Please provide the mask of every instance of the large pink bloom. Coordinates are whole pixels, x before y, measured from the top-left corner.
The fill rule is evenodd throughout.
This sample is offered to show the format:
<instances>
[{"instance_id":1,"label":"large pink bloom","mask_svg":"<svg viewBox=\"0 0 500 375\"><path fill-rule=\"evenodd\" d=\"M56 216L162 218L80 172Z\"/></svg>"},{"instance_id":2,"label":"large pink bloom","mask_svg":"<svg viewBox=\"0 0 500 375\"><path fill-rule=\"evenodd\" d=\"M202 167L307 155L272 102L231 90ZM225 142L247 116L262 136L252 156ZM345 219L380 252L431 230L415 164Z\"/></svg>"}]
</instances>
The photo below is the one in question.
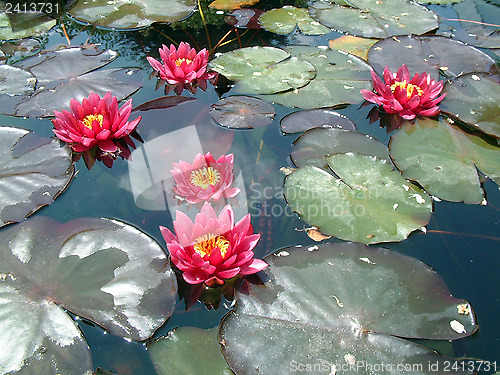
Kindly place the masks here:
<instances>
[{"instance_id":1,"label":"large pink bloom","mask_svg":"<svg viewBox=\"0 0 500 375\"><path fill-rule=\"evenodd\" d=\"M169 49L165 44L158 50L163 64L151 57L146 57L150 64L159 74L161 79L172 85L183 83L191 83L198 79L208 79L207 66L209 54L207 50L203 49L197 53L195 49L190 47L189 43L181 42L177 50L172 43Z\"/></svg>"},{"instance_id":2,"label":"large pink bloom","mask_svg":"<svg viewBox=\"0 0 500 375\"><path fill-rule=\"evenodd\" d=\"M54 132L56 136L65 142L69 143L72 149L77 152L83 152L96 146L104 152L113 153L119 151L119 147L116 145L115 140L128 136L135 128L142 118L140 117L130 122L128 122L132 107L132 100L129 100L119 109L117 98L108 91L102 100L98 94L91 92L88 98L84 98L81 104L76 99L71 99L70 104L71 113L66 110L62 110L62 112L54 111L55 117L52 121L55 127Z\"/></svg>"},{"instance_id":3,"label":"large pink bloom","mask_svg":"<svg viewBox=\"0 0 500 375\"><path fill-rule=\"evenodd\" d=\"M407 67L404 63L399 69L397 74L393 74L385 65L383 76L385 83L380 79L375 72L371 73L374 88L378 94L362 88L361 93L365 99L380 106L388 113L397 113L404 119L409 120L414 119L417 115L430 117L435 116L440 112L438 104L447 94L444 94L438 97L443 88L443 81L437 82L433 79L425 72L420 75L416 73L410 81L410 75Z\"/></svg>"},{"instance_id":4,"label":"large pink bloom","mask_svg":"<svg viewBox=\"0 0 500 375\"><path fill-rule=\"evenodd\" d=\"M193 164L183 161L177 163L173 163L173 168L171 172L176 184L173 190L178 197L190 204L195 204L203 201L218 200L222 198L231 198L235 196L240 192L240 188L230 188L233 180L234 154L223 155L215 160L209 151L206 155L198 154L194 159Z\"/></svg>"},{"instance_id":5,"label":"large pink bloom","mask_svg":"<svg viewBox=\"0 0 500 375\"><path fill-rule=\"evenodd\" d=\"M222 285L225 279L229 279L239 275L248 275L256 273L267 267L267 263L262 260L254 258L253 249L260 238L260 234L253 234L253 229L250 220L250 213L242 218L238 223L234 224L234 214L231 206L227 205L223 209L218 217L210 204L205 203L200 212L196 215L194 223L182 211L177 211L174 223L175 235L167 228L160 226L161 232L166 242L173 264L182 271L184 280L190 284L199 284L203 282L209 286Z\"/></svg>"}]
</instances>

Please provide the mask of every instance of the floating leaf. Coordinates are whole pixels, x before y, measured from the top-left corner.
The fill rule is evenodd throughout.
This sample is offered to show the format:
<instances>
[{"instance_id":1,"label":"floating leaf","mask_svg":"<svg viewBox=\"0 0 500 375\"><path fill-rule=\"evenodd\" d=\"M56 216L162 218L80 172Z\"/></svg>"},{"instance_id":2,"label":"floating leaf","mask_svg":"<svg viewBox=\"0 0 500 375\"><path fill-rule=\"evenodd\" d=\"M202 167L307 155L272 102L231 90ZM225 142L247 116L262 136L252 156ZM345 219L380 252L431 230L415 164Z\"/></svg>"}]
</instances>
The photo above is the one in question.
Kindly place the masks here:
<instances>
[{"instance_id":1,"label":"floating leaf","mask_svg":"<svg viewBox=\"0 0 500 375\"><path fill-rule=\"evenodd\" d=\"M338 178L324 170L309 164L293 172L286 177L284 189L287 202L296 213L306 222L317 227L323 234L335 236L342 239L366 244L404 240L411 232L426 225L430 220L432 205L431 199L427 194L408 182L385 160L355 153L327 155L326 162Z\"/></svg>"},{"instance_id":2,"label":"floating leaf","mask_svg":"<svg viewBox=\"0 0 500 375\"><path fill-rule=\"evenodd\" d=\"M0 65L0 108L1 113L8 114L14 113L16 104L21 100L30 96L34 92L36 84L36 78L29 72L23 69L9 65Z\"/></svg>"},{"instance_id":3,"label":"floating leaf","mask_svg":"<svg viewBox=\"0 0 500 375\"><path fill-rule=\"evenodd\" d=\"M167 96L151 100L140 105L134 108L133 111L147 111L153 109L161 109L168 108L184 103L184 102L196 100L194 97L188 97L176 95L177 96Z\"/></svg>"},{"instance_id":4,"label":"floating leaf","mask_svg":"<svg viewBox=\"0 0 500 375\"><path fill-rule=\"evenodd\" d=\"M341 6L322 1L314 2L309 9L311 16L322 24L330 28L348 33L354 35L372 38L384 38L395 35L423 34L437 28L439 24L437 14L422 6L407 0L386 0L382 1L362 0L348 0L349 7Z\"/></svg>"},{"instance_id":5,"label":"floating leaf","mask_svg":"<svg viewBox=\"0 0 500 375\"><path fill-rule=\"evenodd\" d=\"M491 77L486 74L476 73L460 76L455 80L445 84L444 92L447 92L447 97L441 104L442 111L478 129L483 132L494 136L500 139L500 104L498 99L500 96L500 84L497 77Z\"/></svg>"},{"instance_id":6,"label":"floating leaf","mask_svg":"<svg viewBox=\"0 0 500 375\"><path fill-rule=\"evenodd\" d=\"M427 72L436 80L441 79L440 72L452 77L471 72L492 72L497 71L494 60L484 53L475 48L458 41L440 36L401 36L382 40L373 45L368 54L368 62L381 76L386 64L391 71L397 71L403 64L407 65L412 76L416 73Z\"/></svg>"},{"instance_id":7,"label":"floating leaf","mask_svg":"<svg viewBox=\"0 0 500 375\"><path fill-rule=\"evenodd\" d=\"M232 10L241 8L244 6L250 6L255 4L260 0L215 0L209 4L209 7L221 10Z\"/></svg>"},{"instance_id":8,"label":"floating leaf","mask_svg":"<svg viewBox=\"0 0 500 375\"><path fill-rule=\"evenodd\" d=\"M500 184L500 147L491 144L479 137L465 132L443 120L437 121L430 119L419 119L414 125L407 123L391 137L390 148L391 156L404 177L416 181L430 194L449 201L463 201L467 203L481 203L484 197L476 167L497 183Z\"/></svg>"},{"instance_id":9,"label":"floating leaf","mask_svg":"<svg viewBox=\"0 0 500 375\"><path fill-rule=\"evenodd\" d=\"M232 129L251 129L255 127L259 127L268 125L272 123L276 113L272 105L260 99L248 96L236 95L219 100L216 104L212 105L210 113L215 122L222 126Z\"/></svg>"},{"instance_id":10,"label":"floating leaf","mask_svg":"<svg viewBox=\"0 0 500 375\"><path fill-rule=\"evenodd\" d=\"M42 13L20 12L16 12L11 8L20 3L12 2L2 2L0 5L0 40L11 40L20 39L33 36L37 36L45 33L57 24L56 20ZM6 13L7 7L9 3L11 9L9 14ZM30 3L27 4L29 8Z\"/></svg>"},{"instance_id":11,"label":"floating leaf","mask_svg":"<svg viewBox=\"0 0 500 375\"><path fill-rule=\"evenodd\" d=\"M62 147L58 139L50 138L42 138L27 130L9 127L0 127L0 147L3 151L0 155L0 226L10 223L21 221L40 208L53 202L66 188L70 182L74 172L71 153L68 147Z\"/></svg>"},{"instance_id":12,"label":"floating leaf","mask_svg":"<svg viewBox=\"0 0 500 375\"><path fill-rule=\"evenodd\" d=\"M309 62L293 57L290 58L290 53L282 49L271 47L256 47L258 46L238 49L221 55L210 62L211 68L229 79L238 82L238 91L253 94L267 94L285 91L298 88L307 84L315 75L315 69Z\"/></svg>"},{"instance_id":13,"label":"floating leaf","mask_svg":"<svg viewBox=\"0 0 500 375\"><path fill-rule=\"evenodd\" d=\"M282 132L288 134L302 132L315 127L327 127L351 130L357 129L351 119L331 109L312 109L310 110L304 110L291 113L283 118L280 123Z\"/></svg>"},{"instance_id":14,"label":"floating leaf","mask_svg":"<svg viewBox=\"0 0 500 375\"><path fill-rule=\"evenodd\" d=\"M360 90L364 88L372 90L372 86L370 73L371 69L367 63L353 55L329 49L305 46L287 47L292 55L309 62L313 65L317 72L315 77L309 84L296 90L273 95L267 95L262 99L282 104L286 106L303 108L307 109L334 106L342 104L350 104L359 103L363 100Z\"/></svg>"},{"instance_id":15,"label":"floating leaf","mask_svg":"<svg viewBox=\"0 0 500 375\"><path fill-rule=\"evenodd\" d=\"M357 56L365 60L369 59L368 58L368 51L373 44L377 42L377 39L370 39L348 35L344 35L333 40L329 40L329 47L332 49L346 52Z\"/></svg>"},{"instance_id":16,"label":"floating leaf","mask_svg":"<svg viewBox=\"0 0 500 375\"><path fill-rule=\"evenodd\" d=\"M442 370L446 363L455 364L454 360L442 357L434 351L401 338L421 337L440 340L455 339L470 335L478 329L469 302L452 297L440 276L431 268L418 260L387 249L369 247L359 244L316 244L314 251L306 248L287 248L275 256L265 257L270 266L264 271L268 281L264 288L253 288L251 294L237 294L236 310L226 315L219 328L219 338L225 358L233 370L242 375L259 373L266 374L286 374L310 368L312 373L401 374L436 374L428 365L435 364ZM450 321L456 321L464 326L466 333L458 333L451 328ZM469 373L466 369L452 367L450 373ZM469 308L469 314L460 314L460 307Z\"/></svg>"},{"instance_id":17,"label":"floating leaf","mask_svg":"<svg viewBox=\"0 0 500 375\"><path fill-rule=\"evenodd\" d=\"M239 9L232 12L228 14L225 18L225 22L238 28L244 28L261 29L260 25L257 20L264 11L257 9L249 9L245 8L243 9Z\"/></svg>"},{"instance_id":18,"label":"floating leaf","mask_svg":"<svg viewBox=\"0 0 500 375\"><path fill-rule=\"evenodd\" d=\"M193 327L181 327L169 332L167 336L151 342L148 346L148 351L159 375L176 373L177 374L204 375L208 374L213 375L233 375L233 373L229 368L221 352L219 344L217 340L217 328L207 330Z\"/></svg>"},{"instance_id":19,"label":"floating leaf","mask_svg":"<svg viewBox=\"0 0 500 375\"><path fill-rule=\"evenodd\" d=\"M29 39L24 39L20 41L14 42L5 42L0 45L1 52L4 53L10 57L15 59L19 59L24 58L35 53L39 52L41 47L40 42L33 38L27 38Z\"/></svg>"},{"instance_id":20,"label":"floating leaf","mask_svg":"<svg viewBox=\"0 0 500 375\"><path fill-rule=\"evenodd\" d=\"M293 7L295 6L286 5L281 8L271 9L260 16L259 21L261 26L268 31L284 35L290 34L298 27L304 35L322 35L330 32L331 30L318 22L311 18L307 9Z\"/></svg>"},{"instance_id":21,"label":"floating leaf","mask_svg":"<svg viewBox=\"0 0 500 375\"><path fill-rule=\"evenodd\" d=\"M92 24L93 26L117 29L136 29L148 27L155 22L165 22L170 23L181 20L192 14L195 8L196 1L192 0L96 0L89 2L86 0L76 0L69 4L68 14L80 21Z\"/></svg>"},{"instance_id":22,"label":"floating leaf","mask_svg":"<svg viewBox=\"0 0 500 375\"><path fill-rule=\"evenodd\" d=\"M291 155L291 159L295 166L300 167L309 164L322 168L326 167L325 155L339 153L354 152L370 156L375 156L381 159L384 159L391 163L387 147L375 139L368 135L355 131L349 131L349 129L323 128L316 128L307 131L294 141L294 147Z\"/></svg>"}]
</instances>

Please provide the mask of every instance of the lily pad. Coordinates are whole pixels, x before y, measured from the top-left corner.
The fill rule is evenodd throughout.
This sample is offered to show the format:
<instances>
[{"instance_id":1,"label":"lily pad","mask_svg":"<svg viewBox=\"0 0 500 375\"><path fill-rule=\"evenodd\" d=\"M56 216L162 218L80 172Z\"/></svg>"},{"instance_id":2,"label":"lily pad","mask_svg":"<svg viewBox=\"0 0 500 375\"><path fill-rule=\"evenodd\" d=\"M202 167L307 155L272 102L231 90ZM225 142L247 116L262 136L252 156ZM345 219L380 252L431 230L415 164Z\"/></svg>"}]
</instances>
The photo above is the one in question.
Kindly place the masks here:
<instances>
[{"instance_id":1,"label":"lily pad","mask_svg":"<svg viewBox=\"0 0 500 375\"><path fill-rule=\"evenodd\" d=\"M86 0L78 0L69 2L67 13L71 16L80 21L99 27L118 29L138 29L147 27L156 22L170 23L181 20L192 14L195 8L196 4L195 0L94 0L90 2Z\"/></svg>"},{"instance_id":2,"label":"lily pad","mask_svg":"<svg viewBox=\"0 0 500 375\"><path fill-rule=\"evenodd\" d=\"M229 368L221 352L217 337L217 328L207 330L194 327L181 327L169 332L167 336L151 342L148 346L148 351L155 368L159 375L166 375L174 373L179 374L202 375L233 375L233 373Z\"/></svg>"},{"instance_id":3,"label":"lily pad","mask_svg":"<svg viewBox=\"0 0 500 375\"><path fill-rule=\"evenodd\" d=\"M500 85L498 77L491 77L486 74L477 73L464 75L451 82L446 83L444 90L448 95L441 105L441 109L449 115L462 121L478 129L483 132L491 135L500 138L500 104L498 99L500 96Z\"/></svg>"},{"instance_id":4,"label":"lily pad","mask_svg":"<svg viewBox=\"0 0 500 375\"><path fill-rule=\"evenodd\" d=\"M363 133L347 129L327 128L316 128L307 131L294 141L294 146L291 155L291 159L295 166L299 168L309 164L322 168L327 168L325 155L339 153L354 152L369 156L374 156L381 159L385 159L389 163L391 163L388 150L386 146L372 137Z\"/></svg>"},{"instance_id":5,"label":"lily pad","mask_svg":"<svg viewBox=\"0 0 500 375\"><path fill-rule=\"evenodd\" d=\"M341 129L352 130L356 129L355 124L347 117L331 109L312 109L308 110L304 110L291 113L283 118L280 123L282 132L288 134L302 132L317 127L336 128Z\"/></svg>"},{"instance_id":6,"label":"lily pad","mask_svg":"<svg viewBox=\"0 0 500 375\"><path fill-rule=\"evenodd\" d=\"M92 320L114 334L137 340L147 339L172 313L176 297L176 282L165 253L156 242L136 228L116 220L106 219L82 218L63 224L46 217L35 217L22 223L10 226L0 232L0 272L3 276L2 288L11 294L18 293L17 302L7 301L2 308L10 314L0 314L0 325L4 326L2 338L2 350L10 367L22 367L22 360L43 361L47 355L57 355L59 360L70 360L67 346L76 340L76 325L58 305L76 314ZM58 345L59 349L55 353L43 350L45 337ZM33 318L26 318L26 314L30 314Z\"/></svg>"},{"instance_id":7,"label":"lily pad","mask_svg":"<svg viewBox=\"0 0 500 375\"><path fill-rule=\"evenodd\" d=\"M21 100L30 96L35 91L36 79L31 73L23 69L9 65L0 65L0 108L2 113L10 114L14 112L16 104Z\"/></svg>"},{"instance_id":8,"label":"lily pad","mask_svg":"<svg viewBox=\"0 0 500 375\"><path fill-rule=\"evenodd\" d=\"M58 23L56 20L42 13L29 13L15 12L12 8L17 2L2 2L0 5L0 40L15 40L44 34ZM9 15L5 12L9 10Z\"/></svg>"},{"instance_id":9,"label":"lily pad","mask_svg":"<svg viewBox=\"0 0 500 375\"><path fill-rule=\"evenodd\" d=\"M368 61L376 72L381 76L386 65L395 73L404 63L408 66L411 76L416 73L426 72L431 75L433 79L440 80L440 74L453 77L470 72L494 72L498 70L493 59L484 53L459 41L440 36L401 36L396 38L390 38L382 40L373 45L368 54Z\"/></svg>"},{"instance_id":10,"label":"lily pad","mask_svg":"<svg viewBox=\"0 0 500 375\"><path fill-rule=\"evenodd\" d=\"M477 168L498 184L500 184L500 147L491 144L476 135L469 134L443 120L419 119L414 125L407 123L391 137L390 146L390 153L397 167L401 170L404 177L418 182L429 194L434 195L441 199L452 201L463 201L467 203L481 203L484 198L484 193L480 183Z\"/></svg>"},{"instance_id":11,"label":"lily pad","mask_svg":"<svg viewBox=\"0 0 500 375\"><path fill-rule=\"evenodd\" d=\"M307 10L308 9L293 7L295 6L286 5L281 8L271 9L260 16L259 21L261 26L268 31L278 34L286 35L291 33L298 27L304 35L322 35L330 32L332 30L324 26L312 19Z\"/></svg>"},{"instance_id":12,"label":"lily pad","mask_svg":"<svg viewBox=\"0 0 500 375\"><path fill-rule=\"evenodd\" d=\"M3 151L0 155L0 226L23 220L28 216L42 207L51 203L64 191L69 184L74 173L71 151L67 146L61 146L60 140L52 138L43 138L27 130L10 127L0 127L0 147Z\"/></svg>"},{"instance_id":13,"label":"lily pad","mask_svg":"<svg viewBox=\"0 0 500 375\"><path fill-rule=\"evenodd\" d=\"M233 10L241 8L245 6L250 6L255 4L260 0L215 0L209 4L209 7L222 10Z\"/></svg>"},{"instance_id":14,"label":"lily pad","mask_svg":"<svg viewBox=\"0 0 500 375\"><path fill-rule=\"evenodd\" d=\"M311 16L322 24L330 28L348 33L354 35L372 38L384 38L396 35L423 34L437 28L439 24L437 15L432 11L422 6L407 0L386 0L382 1L362 0L348 0L349 7L341 6L323 1L314 2L309 9Z\"/></svg>"},{"instance_id":15,"label":"lily pad","mask_svg":"<svg viewBox=\"0 0 500 375\"><path fill-rule=\"evenodd\" d=\"M427 225L431 217L432 201L427 194L411 184L392 168L392 164L380 158L353 153L331 155L326 157L327 164L338 178L323 169L308 164L286 176L284 189L287 202L296 213L306 222L317 227L322 234L334 236L346 240L369 244L373 243L402 241L413 231Z\"/></svg>"},{"instance_id":16,"label":"lily pad","mask_svg":"<svg viewBox=\"0 0 500 375\"><path fill-rule=\"evenodd\" d=\"M368 51L374 43L375 44L378 40L376 39L371 39L359 37L348 35L343 35L333 40L329 40L329 44L328 44L331 49L342 51L355 55L365 60L369 59L368 58Z\"/></svg>"},{"instance_id":17,"label":"lily pad","mask_svg":"<svg viewBox=\"0 0 500 375\"><path fill-rule=\"evenodd\" d=\"M317 71L316 76L309 84L296 90L273 95L266 95L261 98L290 107L297 107L307 109L336 106L342 104L353 104L362 102L363 98L360 92L361 88L372 89L370 72L371 68L367 63L355 56L342 52L319 47L298 46L287 48L293 56L311 63Z\"/></svg>"},{"instance_id":18,"label":"lily pad","mask_svg":"<svg viewBox=\"0 0 500 375\"><path fill-rule=\"evenodd\" d=\"M268 94L296 89L305 85L315 76L316 72L313 65L306 61L294 57L290 57L290 53L282 49L271 47L259 47L257 46L238 49L233 51L222 54L210 62L210 67L217 72L227 77L228 79L236 81L238 85L238 91L253 94Z\"/></svg>"},{"instance_id":19,"label":"lily pad","mask_svg":"<svg viewBox=\"0 0 500 375\"><path fill-rule=\"evenodd\" d=\"M37 80L37 88L34 94L18 103L16 107L14 116L41 117L53 116L53 110L60 110L68 105L72 98L80 101L85 98L93 91L102 97L109 91L120 100L126 98L142 86L140 68L119 68L103 70L98 69L112 61L119 55L115 51L109 50L101 51L94 46L88 47L70 47L65 49L46 51L21 61L15 65L27 70L33 74Z\"/></svg>"},{"instance_id":20,"label":"lily pad","mask_svg":"<svg viewBox=\"0 0 500 375\"><path fill-rule=\"evenodd\" d=\"M219 328L219 338L225 359L237 374L288 374L298 371L331 374L435 374L428 364L437 364L441 370L447 362L455 362L427 348L400 338L456 339L473 334L478 328L469 302L452 297L441 277L431 268L418 260L387 249L369 247L359 244L318 244L312 248L299 247L287 248L265 259L271 265L264 271L267 281L265 288L254 288L250 294L237 294L236 310L226 315ZM450 369L450 373L469 373L459 370ZM458 333L452 326L464 329Z\"/></svg>"},{"instance_id":21,"label":"lily pad","mask_svg":"<svg viewBox=\"0 0 500 375\"><path fill-rule=\"evenodd\" d=\"M211 107L210 113L214 121L220 125L232 129L251 129L255 127L259 127L268 125L272 123L276 113L272 105L260 99L248 96L234 95L220 100Z\"/></svg>"}]
</instances>

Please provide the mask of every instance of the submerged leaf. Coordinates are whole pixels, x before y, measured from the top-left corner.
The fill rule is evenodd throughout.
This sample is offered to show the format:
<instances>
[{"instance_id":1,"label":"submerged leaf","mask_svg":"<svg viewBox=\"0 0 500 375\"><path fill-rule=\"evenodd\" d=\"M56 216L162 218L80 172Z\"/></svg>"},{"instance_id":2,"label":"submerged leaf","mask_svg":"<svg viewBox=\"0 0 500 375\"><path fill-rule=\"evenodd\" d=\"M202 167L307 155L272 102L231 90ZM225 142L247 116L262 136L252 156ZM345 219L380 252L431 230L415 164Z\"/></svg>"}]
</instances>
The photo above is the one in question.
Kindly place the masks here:
<instances>
[{"instance_id":1,"label":"submerged leaf","mask_svg":"<svg viewBox=\"0 0 500 375\"><path fill-rule=\"evenodd\" d=\"M304 110L291 113L283 118L280 123L282 132L287 134L294 133L303 132L309 129L317 127L327 127L351 130L355 130L355 124L347 117L337 112L330 109L312 109L308 110Z\"/></svg>"},{"instance_id":2,"label":"submerged leaf","mask_svg":"<svg viewBox=\"0 0 500 375\"><path fill-rule=\"evenodd\" d=\"M210 113L215 122L222 126L232 129L251 129L255 127L259 127L268 125L272 123L276 113L272 105L260 99L248 96L236 95L219 100L216 104L212 105Z\"/></svg>"},{"instance_id":3,"label":"submerged leaf","mask_svg":"<svg viewBox=\"0 0 500 375\"><path fill-rule=\"evenodd\" d=\"M17 5L20 5L22 10L23 3L17 2L2 2L0 5L0 40L13 40L25 38L33 36L37 36L45 33L57 24L57 20L54 19L43 13L23 12L16 12L12 9ZM29 6L33 3L25 3ZM7 9L11 12L7 14Z\"/></svg>"},{"instance_id":4,"label":"submerged leaf","mask_svg":"<svg viewBox=\"0 0 500 375\"><path fill-rule=\"evenodd\" d=\"M332 30L324 26L312 19L307 10L303 8L298 8L288 5L286 5L281 8L273 9L266 12L259 17L259 22L262 27L268 31L284 35L290 34L298 27L304 35L322 35L330 32Z\"/></svg>"}]
</instances>

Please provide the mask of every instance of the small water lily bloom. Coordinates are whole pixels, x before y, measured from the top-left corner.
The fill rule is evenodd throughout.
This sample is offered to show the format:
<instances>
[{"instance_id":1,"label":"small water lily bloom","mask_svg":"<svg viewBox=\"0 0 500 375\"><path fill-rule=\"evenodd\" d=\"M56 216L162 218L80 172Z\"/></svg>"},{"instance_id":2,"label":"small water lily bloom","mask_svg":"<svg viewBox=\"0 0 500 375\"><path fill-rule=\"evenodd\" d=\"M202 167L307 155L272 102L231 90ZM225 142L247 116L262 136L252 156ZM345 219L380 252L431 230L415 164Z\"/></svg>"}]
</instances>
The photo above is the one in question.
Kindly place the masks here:
<instances>
[{"instance_id":1,"label":"small water lily bloom","mask_svg":"<svg viewBox=\"0 0 500 375\"><path fill-rule=\"evenodd\" d=\"M117 144L118 140L128 136L135 128L142 118L139 117L132 121L128 121L132 107L132 99L129 100L119 109L117 98L108 91L102 99L98 94L91 92L88 98L83 98L81 105L76 99L71 99L70 104L70 112L66 110L62 110L62 112L54 111L55 117L52 121L55 128L53 131L57 137L63 141L68 143L75 152L83 152L96 147L102 152L107 153L114 153L119 152L120 148Z\"/></svg>"},{"instance_id":2,"label":"small water lily bloom","mask_svg":"<svg viewBox=\"0 0 500 375\"><path fill-rule=\"evenodd\" d=\"M224 280L240 275L249 275L259 272L269 265L261 259L255 259L253 249L260 238L260 234L253 234L253 228L250 221L250 214L248 214L235 224L233 210L230 205L224 206L218 217L210 204L205 203L200 212L196 215L194 223L186 214L180 211L176 211L176 219L173 224L175 235L167 228L160 226L160 230L166 242L172 263L181 271L185 281L190 284L197 284L204 283L211 287L224 284Z\"/></svg>"},{"instance_id":3,"label":"small water lily bloom","mask_svg":"<svg viewBox=\"0 0 500 375\"><path fill-rule=\"evenodd\" d=\"M424 71L420 76L417 72L410 81L410 75L407 67L404 63L396 74L392 73L386 65L383 74L384 82L379 78L375 72L371 73L373 83L376 93L365 89L361 90L363 97L368 101L383 107L386 113L398 113L404 120L413 120L417 115L430 117L438 115L440 111L438 104L447 94L439 95L443 88L443 81L436 82L431 76Z\"/></svg>"},{"instance_id":4,"label":"small water lily bloom","mask_svg":"<svg viewBox=\"0 0 500 375\"><path fill-rule=\"evenodd\" d=\"M183 161L177 163L173 163L173 168L171 172L176 184L173 189L178 199L183 200L190 204L195 204L205 201L217 201L223 198L233 198L240 192L240 188L230 188L234 178L233 174L234 158L234 154L222 155L216 161L209 151L206 155L200 153L194 159L193 164Z\"/></svg>"}]
</instances>

